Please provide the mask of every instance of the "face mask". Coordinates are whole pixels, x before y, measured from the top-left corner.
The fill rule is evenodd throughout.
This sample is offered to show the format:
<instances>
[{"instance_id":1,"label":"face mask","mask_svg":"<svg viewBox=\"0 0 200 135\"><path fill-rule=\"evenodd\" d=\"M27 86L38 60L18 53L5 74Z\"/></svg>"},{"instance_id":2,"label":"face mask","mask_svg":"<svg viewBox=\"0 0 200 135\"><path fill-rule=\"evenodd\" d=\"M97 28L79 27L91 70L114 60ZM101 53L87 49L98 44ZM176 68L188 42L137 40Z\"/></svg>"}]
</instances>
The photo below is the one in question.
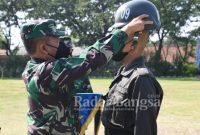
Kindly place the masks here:
<instances>
[{"instance_id":1,"label":"face mask","mask_svg":"<svg viewBox=\"0 0 200 135\"><path fill-rule=\"evenodd\" d=\"M63 58L69 58L67 57L72 56L72 53L70 49L72 49L68 47L64 44L60 43L58 47L55 47L49 44L46 44L49 46L57 49L55 57L54 55L53 57L51 54L48 54L56 59Z\"/></svg>"},{"instance_id":2,"label":"face mask","mask_svg":"<svg viewBox=\"0 0 200 135\"><path fill-rule=\"evenodd\" d=\"M123 52L121 51L119 52L115 55L113 56L112 60L117 61L118 62L123 60L128 54L128 52ZM139 38L135 38L129 42L132 42L132 46L135 48L137 44L137 39Z\"/></svg>"},{"instance_id":3,"label":"face mask","mask_svg":"<svg viewBox=\"0 0 200 135\"><path fill-rule=\"evenodd\" d=\"M60 43L58 49L57 47L57 51L55 57L56 59L63 58L69 58L67 57L72 56L71 47L67 47L64 43Z\"/></svg>"},{"instance_id":4,"label":"face mask","mask_svg":"<svg viewBox=\"0 0 200 135\"><path fill-rule=\"evenodd\" d=\"M112 60L117 61L117 62L121 61L126 57L124 56L128 55L128 52L118 52L117 54L113 56Z\"/></svg>"}]
</instances>

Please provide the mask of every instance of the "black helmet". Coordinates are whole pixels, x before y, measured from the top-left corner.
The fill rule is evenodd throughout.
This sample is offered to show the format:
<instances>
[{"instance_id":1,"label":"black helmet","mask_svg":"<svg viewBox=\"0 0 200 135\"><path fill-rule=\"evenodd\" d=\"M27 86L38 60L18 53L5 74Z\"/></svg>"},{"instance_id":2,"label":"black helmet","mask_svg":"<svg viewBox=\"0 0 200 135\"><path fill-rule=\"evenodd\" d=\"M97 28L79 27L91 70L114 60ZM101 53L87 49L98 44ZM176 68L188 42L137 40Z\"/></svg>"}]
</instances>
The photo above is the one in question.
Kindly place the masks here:
<instances>
[{"instance_id":1,"label":"black helmet","mask_svg":"<svg viewBox=\"0 0 200 135\"><path fill-rule=\"evenodd\" d=\"M112 27L112 29L116 28L120 28L127 24L134 18L140 15L144 14L148 14L150 16L144 19L146 20L153 21L153 24L151 25L147 25L145 26L145 30L153 30L161 28L159 27L161 26L159 13L155 5L151 2L147 0L133 0L128 2L127 2L119 7L116 12L115 17L115 23Z\"/></svg>"}]
</instances>

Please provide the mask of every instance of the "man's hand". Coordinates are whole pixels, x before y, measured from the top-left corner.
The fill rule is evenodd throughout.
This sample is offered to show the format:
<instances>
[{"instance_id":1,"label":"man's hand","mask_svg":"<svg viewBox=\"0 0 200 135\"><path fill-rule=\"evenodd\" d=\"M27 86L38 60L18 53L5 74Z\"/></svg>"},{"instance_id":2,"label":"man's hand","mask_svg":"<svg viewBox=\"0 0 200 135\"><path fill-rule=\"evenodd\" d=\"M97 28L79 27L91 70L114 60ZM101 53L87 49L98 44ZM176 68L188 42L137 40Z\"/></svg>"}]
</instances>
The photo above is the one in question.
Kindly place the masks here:
<instances>
[{"instance_id":1,"label":"man's hand","mask_svg":"<svg viewBox=\"0 0 200 135\"><path fill-rule=\"evenodd\" d=\"M141 15L135 18L121 29L122 31L126 32L128 36L133 36L135 32L139 32L144 30L145 25L149 25L153 24L153 21L144 21L143 19L149 16L149 15L144 14L142 15Z\"/></svg>"}]
</instances>

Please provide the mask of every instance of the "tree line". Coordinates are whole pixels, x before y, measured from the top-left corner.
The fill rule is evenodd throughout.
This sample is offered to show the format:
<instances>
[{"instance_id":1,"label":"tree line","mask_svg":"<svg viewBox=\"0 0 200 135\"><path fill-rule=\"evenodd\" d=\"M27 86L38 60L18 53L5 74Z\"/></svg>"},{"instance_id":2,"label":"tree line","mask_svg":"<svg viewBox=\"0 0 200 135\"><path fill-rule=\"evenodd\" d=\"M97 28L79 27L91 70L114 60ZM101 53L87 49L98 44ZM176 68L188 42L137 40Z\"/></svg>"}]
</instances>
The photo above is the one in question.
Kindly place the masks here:
<instances>
[{"instance_id":1,"label":"tree line","mask_svg":"<svg viewBox=\"0 0 200 135\"><path fill-rule=\"evenodd\" d=\"M60 29L64 29L66 28L70 31L70 35L74 42L79 46L87 46L91 45L98 39L105 35L109 27L113 25L114 21L114 16L115 12L119 6L123 3L127 2L127 0L0 0L0 48L3 48L7 50L7 54L14 55L16 51L11 50L11 40L15 40L12 37L11 28L14 26L20 28L20 25L24 22L31 19L46 18L51 18L56 20L58 24L60 24ZM185 64L189 64L187 60L191 55L195 56L194 52L189 51L188 48L189 45L195 45L195 37L200 34L200 27L197 28L185 34L182 28L187 26L188 21L196 22L200 21L200 0L151 0L157 7L160 13L161 25L161 29L155 32L158 37L158 41L150 41L150 45L156 46L156 53L152 56L150 65L156 68L157 63L162 63L167 61L161 56L161 53L164 45L170 46L171 44L175 44L178 49L181 46L183 46L186 52L184 56L181 55L177 58L179 62ZM26 16L22 17L18 13L22 13Z\"/></svg>"}]
</instances>

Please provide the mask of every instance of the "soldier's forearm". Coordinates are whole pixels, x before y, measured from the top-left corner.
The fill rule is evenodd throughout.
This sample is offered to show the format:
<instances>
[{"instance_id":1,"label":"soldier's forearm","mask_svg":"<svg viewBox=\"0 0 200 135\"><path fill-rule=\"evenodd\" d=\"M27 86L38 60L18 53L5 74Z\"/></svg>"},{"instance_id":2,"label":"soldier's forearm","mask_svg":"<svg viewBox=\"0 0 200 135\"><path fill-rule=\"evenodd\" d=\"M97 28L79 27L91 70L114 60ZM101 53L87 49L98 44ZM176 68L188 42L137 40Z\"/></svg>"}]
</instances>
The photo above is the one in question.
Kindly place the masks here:
<instances>
[{"instance_id":1,"label":"soldier's forearm","mask_svg":"<svg viewBox=\"0 0 200 135\"><path fill-rule=\"evenodd\" d=\"M82 59L83 58L85 57L84 61L82 63L78 64L75 66L71 67L71 69L62 70L62 72L57 80L58 82L56 83L60 84L64 84L78 79L88 74L92 71L96 70L99 67L106 64L112 57L112 56L123 48L127 39L127 34L124 32L120 30L115 30L111 35L100 40L96 42L93 46L89 47L88 51ZM68 60L68 64L72 65L74 64L70 64Z\"/></svg>"},{"instance_id":2,"label":"soldier's forearm","mask_svg":"<svg viewBox=\"0 0 200 135\"><path fill-rule=\"evenodd\" d=\"M85 49L84 53L81 54L80 57L86 57L87 53L92 49L95 49L99 51L105 55L107 59L107 63L110 60L113 55L114 54L118 52L123 48L128 37L128 36L124 31L118 30L113 31L110 35L109 35L97 41L96 43L89 47Z\"/></svg>"},{"instance_id":3,"label":"soldier's forearm","mask_svg":"<svg viewBox=\"0 0 200 135\"><path fill-rule=\"evenodd\" d=\"M119 52L124 46L127 40L128 36L125 32L118 29L116 30L115 31L110 34L112 35L107 35L110 37L105 40L101 39L103 40L99 40L99 44L101 45L100 48L100 52L104 54L106 56L107 60L107 62L112 58L113 54L115 54Z\"/></svg>"}]
</instances>

